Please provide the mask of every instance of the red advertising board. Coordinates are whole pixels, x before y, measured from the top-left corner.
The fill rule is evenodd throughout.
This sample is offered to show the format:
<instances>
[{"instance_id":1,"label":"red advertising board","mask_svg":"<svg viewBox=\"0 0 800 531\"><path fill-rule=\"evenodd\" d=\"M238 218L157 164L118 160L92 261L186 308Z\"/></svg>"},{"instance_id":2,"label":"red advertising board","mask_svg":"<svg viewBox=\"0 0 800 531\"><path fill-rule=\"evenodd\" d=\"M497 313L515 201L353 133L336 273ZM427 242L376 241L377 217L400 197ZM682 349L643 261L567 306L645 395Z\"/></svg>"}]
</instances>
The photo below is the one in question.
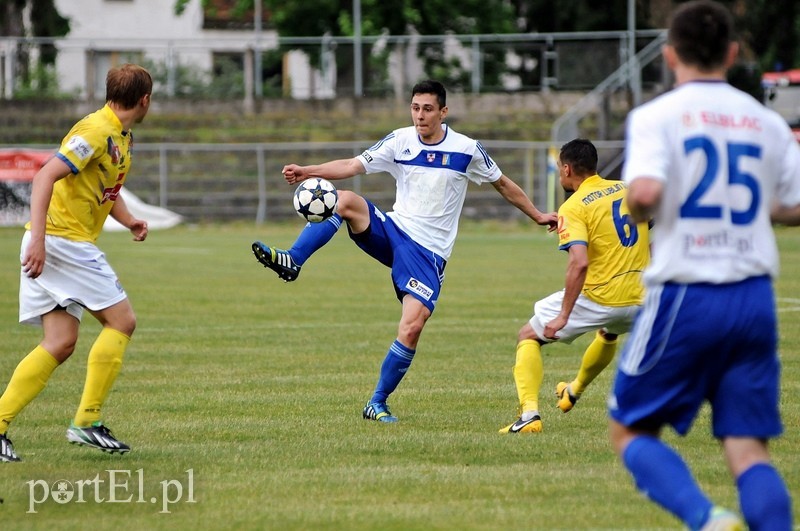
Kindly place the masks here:
<instances>
[{"instance_id":1,"label":"red advertising board","mask_svg":"<svg viewBox=\"0 0 800 531\"><path fill-rule=\"evenodd\" d=\"M0 181L30 182L36 173L47 160L53 155L54 151L50 150L12 149L0 149Z\"/></svg>"}]
</instances>

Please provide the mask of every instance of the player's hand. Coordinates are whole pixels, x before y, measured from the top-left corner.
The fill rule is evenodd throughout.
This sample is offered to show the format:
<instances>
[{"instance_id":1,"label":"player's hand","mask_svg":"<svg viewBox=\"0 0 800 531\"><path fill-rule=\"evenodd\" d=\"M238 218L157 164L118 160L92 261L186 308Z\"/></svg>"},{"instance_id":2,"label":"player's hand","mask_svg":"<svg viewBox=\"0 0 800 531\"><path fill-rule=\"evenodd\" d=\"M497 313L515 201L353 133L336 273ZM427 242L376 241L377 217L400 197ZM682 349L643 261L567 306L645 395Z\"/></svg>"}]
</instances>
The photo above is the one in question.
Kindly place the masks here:
<instances>
[{"instance_id":1,"label":"player's hand","mask_svg":"<svg viewBox=\"0 0 800 531\"><path fill-rule=\"evenodd\" d=\"M552 232L556 230L558 225L558 216L557 212L552 212L548 213L542 213L541 216L535 219L536 223L541 226L548 226L548 232Z\"/></svg>"},{"instance_id":2,"label":"player's hand","mask_svg":"<svg viewBox=\"0 0 800 531\"><path fill-rule=\"evenodd\" d=\"M131 224L129 228L134 237L133 238L134 241L144 241L148 234L148 225L146 221L139 219L135 219Z\"/></svg>"},{"instance_id":3,"label":"player's hand","mask_svg":"<svg viewBox=\"0 0 800 531\"><path fill-rule=\"evenodd\" d=\"M30 278L36 278L40 276L43 270L46 256L44 241L39 242L31 240L26 249L21 264L24 273Z\"/></svg>"},{"instance_id":4,"label":"player's hand","mask_svg":"<svg viewBox=\"0 0 800 531\"><path fill-rule=\"evenodd\" d=\"M291 164L284 166L282 172L287 183L291 185L295 184L307 178L303 167L295 164Z\"/></svg>"},{"instance_id":5,"label":"player's hand","mask_svg":"<svg viewBox=\"0 0 800 531\"><path fill-rule=\"evenodd\" d=\"M559 315L554 319L547 323L544 329L543 333L546 339L553 340L558 340L557 332L561 330L565 326L567 322L567 318Z\"/></svg>"}]
</instances>

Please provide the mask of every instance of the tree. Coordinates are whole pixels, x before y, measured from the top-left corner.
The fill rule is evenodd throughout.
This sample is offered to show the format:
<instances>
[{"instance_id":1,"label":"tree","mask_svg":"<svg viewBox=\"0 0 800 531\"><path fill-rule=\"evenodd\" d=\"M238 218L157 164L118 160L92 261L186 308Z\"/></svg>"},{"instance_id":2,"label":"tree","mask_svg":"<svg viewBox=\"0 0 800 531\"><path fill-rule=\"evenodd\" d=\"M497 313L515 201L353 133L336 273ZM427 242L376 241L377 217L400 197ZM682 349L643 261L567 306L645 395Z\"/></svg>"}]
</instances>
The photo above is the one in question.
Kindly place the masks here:
<instances>
[{"instance_id":1,"label":"tree","mask_svg":"<svg viewBox=\"0 0 800 531\"><path fill-rule=\"evenodd\" d=\"M414 32L420 35L510 33L515 31L513 10L507 0L461 0L457 2L446 0L361 0L361 35L366 36L393 35L407 35ZM264 0L264 9L269 15L269 22L282 37L316 36L351 37L355 35L355 22L353 18L353 2L326 0L287 2L280 0ZM469 76L465 74L467 66L452 58L449 68L443 68L446 63L444 45L427 43L419 51L427 72L439 72L438 77L454 88L465 83ZM496 78L502 71L500 64L501 55L482 56L483 79ZM253 0L228 0L238 14L252 13L254 5ZM190 0L176 0L176 12L181 14ZM308 51L313 64L319 64L320 57L317 49ZM212 0L201 0L205 9L213 9L219 3ZM340 64L348 64L350 57L338 51L341 57L336 57Z\"/></svg>"},{"instance_id":2,"label":"tree","mask_svg":"<svg viewBox=\"0 0 800 531\"><path fill-rule=\"evenodd\" d=\"M59 14L54 4L54 0L0 0L0 11L3 15L0 19L0 35L15 37L58 37L66 35L69 31L69 20ZM57 90L55 77L52 72L57 52L52 44L39 44L39 63L34 65L29 62L31 44L20 43L16 48L16 69L15 76L21 89L32 88L34 93L46 93ZM36 16L31 16L30 24L27 28L23 14L27 8Z\"/></svg>"},{"instance_id":3,"label":"tree","mask_svg":"<svg viewBox=\"0 0 800 531\"><path fill-rule=\"evenodd\" d=\"M765 71L782 70L800 66L800 9L795 0L751 0L745 3L728 0L735 15L746 50L752 58L756 58L760 67Z\"/></svg>"},{"instance_id":4,"label":"tree","mask_svg":"<svg viewBox=\"0 0 800 531\"><path fill-rule=\"evenodd\" d=\"M628 0L609 0L600 6L595 0L571 0L565 3L548 0L383 0L361 0L361 27L363 36L404 35L415 32L421 35L466 34L538 33L627 30ZM758 63L761 70L785 69L800 66L800 5L794 0L719 0L733 11L747 58ZM281 0L261 0L270 24L282 37L303 36L354 36L353 1L311 0L288 2ZM465 64L447 65L442 45L426 45L419 51L429 73L444 72L441 78L451 86L457 87L466 83ZM686 0L636 0L636 29L666 27L666 16L674 6ZM487 85L509 70L502 49L482 56L482 77ZM224 6L240 16L252 15L255 0L200 0L209 11ZM521 77L525 86L535 86L540 71L521 68L512 72ZM541 56L541 46L522 52L535 63ZM176 12L181 12L191 0L175 0ZM311 50L312 62L319 62L318 50ZM350 59L340 50L342 64ZM532 64L523 57L519 64Z\"/></svg>"}]
</instances>

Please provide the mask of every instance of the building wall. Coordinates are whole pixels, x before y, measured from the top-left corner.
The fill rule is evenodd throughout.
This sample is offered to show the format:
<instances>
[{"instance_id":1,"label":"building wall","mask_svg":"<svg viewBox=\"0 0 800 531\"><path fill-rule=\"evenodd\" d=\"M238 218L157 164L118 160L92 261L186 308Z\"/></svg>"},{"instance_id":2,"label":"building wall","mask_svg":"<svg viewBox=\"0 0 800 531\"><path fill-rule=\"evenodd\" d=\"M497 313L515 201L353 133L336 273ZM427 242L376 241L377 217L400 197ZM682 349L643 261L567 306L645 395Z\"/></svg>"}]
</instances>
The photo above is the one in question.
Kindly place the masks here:
<instances>
[{"instance_id":1,"label":"building wall","mask_svg":"<svg viewBox=\"0 0 800 531\"><path fill-rule=\"evenodd\" d=\"M56 69L62 90L69 92L77 91L90 98L103 97L95 92L103 91L105 74L108 68L124 62L149 60L156 64L195 66L207 72L212 68L213 52L232 52L243 53L259 42L265 48L277 47L277 35L271 30L260 33L257 40L254 31L203 30L203 13L200 0L191 0L181 15L174 14L174 0L55 0L56 7L62 15L70 19L71 31L58 45L59 53ZM96 94L83 93L87 83Z\"/></svg>"}]
</instances>

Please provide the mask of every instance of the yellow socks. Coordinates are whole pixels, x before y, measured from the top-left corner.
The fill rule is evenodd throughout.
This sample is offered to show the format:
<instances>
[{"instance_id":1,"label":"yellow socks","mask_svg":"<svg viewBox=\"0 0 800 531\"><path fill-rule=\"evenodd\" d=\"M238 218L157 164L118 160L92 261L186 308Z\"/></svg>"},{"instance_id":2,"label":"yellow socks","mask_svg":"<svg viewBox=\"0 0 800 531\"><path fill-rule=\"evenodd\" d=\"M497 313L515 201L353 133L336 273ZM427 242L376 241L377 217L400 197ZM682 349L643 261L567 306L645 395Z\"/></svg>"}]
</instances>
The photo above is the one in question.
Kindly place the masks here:
<instances>
[{"instance_id":1,"label":"yellow socks","mask_svg":"<svg viewBox=\"0 0 800 531\"><path fill-rule=\"evenodd\" d=\"M538 397L543 379L543 364L540 344L534 340L523 340L517 345L515 365L513 369L513 373L520 403L523 411L538 411Z\"/></svg>"},{"instance_id":2,"label":"yellow socks","mask_svg":"<svg viewBox=\"0 0 800 531\"><path fill-rule=\"evenodd\" d=\"M617 347L617 339L611 340L607 340L598 332L594 340L587 348L583 356L580 368L576 379L571 382L569 388L573 396L578 397L582 394L585 389L610 363L613 359L615 355Z\"/></svg>"},{"instance_id":3,"label":"yellow socks","mask_svg":"<svg viewBox=\"0 0 800 531\"><path fill-rule=\"evenodd\" d=\"M19 412L44 389L52 373L59 364L42 346L38 346L20 361L13 374L4 393L0 398L0 434L5 434L9 425Z\"/></svg>"},{"instance_id":4,"label":"yellow socks","mask_svg":"<svg viewBox=\"0 0 800 531\"><path fill-rule=\"evenodd\" d=\"M89 352L87 363L87 374L81 402L75 417L73 424L79 427L87 427L100 420L101 407L105 400L120 370L125 351L130 340L128 336L116 330L109 328L103 328Z\"/></svg>"}]
</instances>

